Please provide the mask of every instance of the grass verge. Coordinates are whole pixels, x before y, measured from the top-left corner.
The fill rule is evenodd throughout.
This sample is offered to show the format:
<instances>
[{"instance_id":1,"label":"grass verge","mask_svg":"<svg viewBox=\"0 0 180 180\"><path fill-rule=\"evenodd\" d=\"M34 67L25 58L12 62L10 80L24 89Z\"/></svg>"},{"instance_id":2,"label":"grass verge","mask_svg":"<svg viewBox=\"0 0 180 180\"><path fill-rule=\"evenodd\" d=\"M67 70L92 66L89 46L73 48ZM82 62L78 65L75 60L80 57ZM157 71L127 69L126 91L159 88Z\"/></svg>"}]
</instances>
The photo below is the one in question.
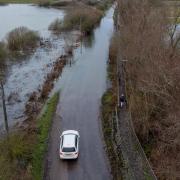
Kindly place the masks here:
<instances>
[{"instance_id":1,"label":"grass verge","mask_svg":"<svg viewBox=\"0 0 180 180\"><path fill-rule=\"evenodd\" d=\"M116 55L117 48L115 39L113 39L110 48L109 60L108 69L108 79L109 79L111 83L111 87L106 91L102 97L101 102L101 115L104 138L106 143L106 149L111 166L112 176L113 174L113 179L118 180L122 179L122 175L121 174L120 169L122 166L122 162L121 157L118 153L117 151L117 147L115 147L115 141L113 131L117 131L116 130L113 123L112 122L113 117L114 119L115 109L115 108L117 104L117 93L116 95L117 89L116 62Z\"/></svg>"},{"instance_id":2,"label":"grass verge","mask_svg":"<svg viewBox=\"0 0 180 180\"><path fill-rule=\"evenodd\" d=\"M38 130L37 139L37 143L34 149L34 151L32 155L33 158L32 163L32 171L33 179L37 180L41 180L43 176L43 168L44 156L47 150L48 142L49 132L51 125L53 116L56 109L57 103L58 103L59 95L57 92L49 101L43 113L39 119L38 120Z\"/></svg>"},{"instance_id":3,"label":"grass verge","mask_svg":"<svg viewBox=\"0 0 180 180\"><path fill-rule=\"evenodd\" d=\"M31 180L31 179L36 180L42 179L43 169L43 162L45 153L46 153L48 141L48 136L54 112L55 112L57 103L59 98L59 93L56 93L48 102L43 113L40 118L35 121L29 122L28 128L24 130L19 130L10 134L8 138L0 140L0 179L7 180L16 180L14 179L22 180L26 179Z\"/></svg>"}]
</instances>

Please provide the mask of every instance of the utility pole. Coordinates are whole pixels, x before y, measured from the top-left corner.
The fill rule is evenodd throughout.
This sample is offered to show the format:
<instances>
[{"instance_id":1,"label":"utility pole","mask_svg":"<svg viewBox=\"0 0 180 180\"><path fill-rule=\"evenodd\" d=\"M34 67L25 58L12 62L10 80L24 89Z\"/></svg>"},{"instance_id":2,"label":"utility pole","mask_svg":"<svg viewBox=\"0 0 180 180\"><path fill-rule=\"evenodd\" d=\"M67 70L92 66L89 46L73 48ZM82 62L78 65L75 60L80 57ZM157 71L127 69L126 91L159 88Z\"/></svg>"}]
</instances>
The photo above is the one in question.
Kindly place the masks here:
<instances>
[{"instance_id":1,"label":"utility pole","mask_svg":"<svg viewBox=\"0 0 180 180\"><path fill-rule=\"evenodd\" d=\"M1 85L2 95L2 99L3 107L4 117L5 127L7 134L9 134L9 130L8 123L7 114L5 100L5 96L3 83L1 80Z\"/></svg>"}]
</instances>

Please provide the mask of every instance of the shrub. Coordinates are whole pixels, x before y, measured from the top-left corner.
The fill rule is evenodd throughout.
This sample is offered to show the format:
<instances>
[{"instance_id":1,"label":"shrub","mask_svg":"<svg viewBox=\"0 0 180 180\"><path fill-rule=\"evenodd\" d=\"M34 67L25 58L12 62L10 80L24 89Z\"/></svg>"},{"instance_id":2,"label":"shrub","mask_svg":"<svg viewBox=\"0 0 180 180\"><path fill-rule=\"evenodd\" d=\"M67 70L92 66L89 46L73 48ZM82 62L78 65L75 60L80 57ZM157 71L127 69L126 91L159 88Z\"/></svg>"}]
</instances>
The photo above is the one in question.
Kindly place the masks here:
<instances>
[{"instance_id":1,"label":"shrub","mask_svg":"<svg viewBox=\"0 0 180 180\"><path fill-rule=\"evenodd\" d=\"M23 50L27 50L35 48L37 45L37 41L39 40L39 36L37 32L27 29L29 28L23 27L20 27L16 28L9 33L7 37L7 42L9 50L16 51Z\"/></svg>"},{"instance_id":2,"label":"shrub","mask_svg":"<svg viewBox=\"0 0 180 180\"><path fill-rule=\"evenodd\" d=\"M50 24L49 29L56 32L60 32L62 31L75 29L73 30L80 30L80 28L82 32L86 34L90 34L95 26L96 25L99 23L101 18L103 14L102 11L89 7L83 6L85 7L79 7L72 11L66 14L66 15L63 22L60 21L62 20L57 19L53 22Z\"/></svg>"},{"instance_id":3,"label":"shrub","mask_svg":"<svg viewBox=\"0 0 180 180\"><path fill-rule=\"evenodd\" d=\"M103 15L101 11L93 8L78 8L76 9L65 16L64 22L63 27L64 25L64 29L79 29L81 28L81 31L87 34L91 33L91 32L95 26L96 25L99 23L102 16ZM81 27L80 26L81 23Z\"/></svg>"}]
</instances>

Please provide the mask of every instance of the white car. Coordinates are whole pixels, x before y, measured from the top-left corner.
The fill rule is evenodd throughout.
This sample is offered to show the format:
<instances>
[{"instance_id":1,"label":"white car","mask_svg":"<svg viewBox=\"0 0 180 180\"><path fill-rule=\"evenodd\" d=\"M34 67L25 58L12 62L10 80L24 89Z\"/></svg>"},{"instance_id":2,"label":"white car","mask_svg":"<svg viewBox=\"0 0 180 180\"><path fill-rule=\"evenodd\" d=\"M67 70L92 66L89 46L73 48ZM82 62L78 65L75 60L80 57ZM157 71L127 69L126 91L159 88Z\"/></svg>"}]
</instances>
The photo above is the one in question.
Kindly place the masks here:
<instances>
[{"instance_id":1,"label":"white car","mask_svg":"<svg viewBox=\"0 0 180 180\"><path fill-rule=\"evenodd\" d=\"M72 130L67 130L65 131L64 131L60 137L60 148L59 153L60 159L76 159L78 158L79 150L79 139L80 137L78 131Z\"/></svg>"}]
</instances>

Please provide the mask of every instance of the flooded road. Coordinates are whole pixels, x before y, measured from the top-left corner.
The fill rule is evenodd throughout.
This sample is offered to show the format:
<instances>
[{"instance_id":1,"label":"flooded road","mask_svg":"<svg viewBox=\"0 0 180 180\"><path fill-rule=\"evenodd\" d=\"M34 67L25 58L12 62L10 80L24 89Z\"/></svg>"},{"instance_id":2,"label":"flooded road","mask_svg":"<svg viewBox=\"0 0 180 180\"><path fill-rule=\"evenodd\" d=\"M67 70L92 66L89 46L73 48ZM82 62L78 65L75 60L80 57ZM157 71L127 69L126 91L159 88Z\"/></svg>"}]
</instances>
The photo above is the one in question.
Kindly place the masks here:
<instances>
[{"instance_id":1,"label":"flooded road","mask_svg":"<svg viewBox=\"0 0 180 180\"><path fill-rule=\"evenodd\" d=\"M108 180L112 179L110 172L109 165L105 151L101 128L101 124L99 119L101 98L106 88L107 65L110 41L113 31L113 17L114 9L111 8L102 20L100 25L94 32L94 37L90 43L84 43L82 49L78 48L75 52L74 57L74 64L64 69L62 76L56 84L56 90L61 89L60 99L54 119L50 136L50 141L47 161L48 165L45 171L45 179L56 180ZM69 129L79 130L80 135L80 154L77 161L63 161L59 159L59 137L62 131Z\"/></svg>"},{"instance_id":2,"label":"flooded road","mask_svg":"<svg viewBox=\"0 0 180 180\"><path fill-rule=\"evenodd\" d=\"M64 50L63 48L64 44L64 38L58 37L51 34L48 30L49 24L57 18L63 19L64 15L64 11L48 8L42 8L35 6L29 5L12 4L5 6L0 6L0 22L1 26L0 31L0 40L5 40L7 33L13 29L21 26L25 26L33 30L37 30L41 37L47 41L47 45L39 47L33 52L29 55L25 57L11 59L9 60L10 64L7 69L6 76L6 81L4 86L5 90L7 110L9 125L13 125L17 122L22 122L26 118L24 114L25 105L28 100L29 96L32 92L36 91L41 88L42 85L47 74L51 71L53 62L55 62L58 57L63 54ZM0 129L3 129L4 125L3 120L2 105L0 100Z\"/></svg>"}]
</instances>

